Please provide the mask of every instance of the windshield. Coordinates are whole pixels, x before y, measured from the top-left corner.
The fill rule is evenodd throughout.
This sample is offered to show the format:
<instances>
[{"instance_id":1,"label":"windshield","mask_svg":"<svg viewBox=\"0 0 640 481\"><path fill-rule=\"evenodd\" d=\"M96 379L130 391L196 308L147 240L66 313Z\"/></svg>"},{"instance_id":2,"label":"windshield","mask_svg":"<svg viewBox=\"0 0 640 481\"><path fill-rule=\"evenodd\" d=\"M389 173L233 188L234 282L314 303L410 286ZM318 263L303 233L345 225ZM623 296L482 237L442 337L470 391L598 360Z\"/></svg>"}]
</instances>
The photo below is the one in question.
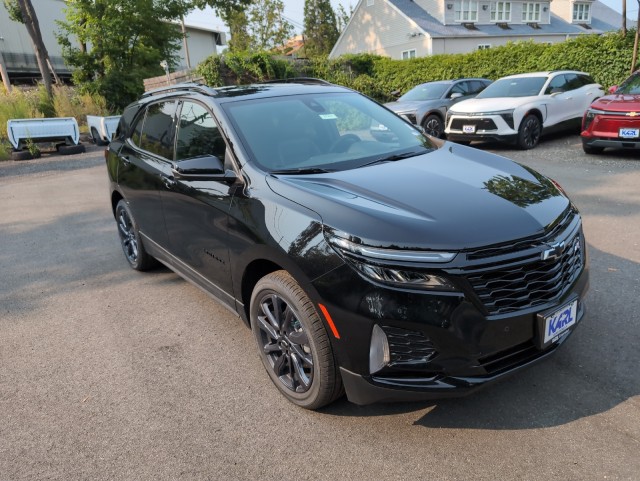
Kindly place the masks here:
<instances>
[{"instance_id":1,"label":"windshield","mask_svg":"<svg viewBox=\"0 0 640 481\"><path fill-rule=\"evenodd\" d=\"M343 93L320 93L271 98L262 98L226 103L223 107L253 162L266 172L308 174L356 168L379 161L391 161L422 154L435 148L434 144L424 136L414 127L376 103L357 93L347 92Z\"/></svg>"},{"instance_id":2,"label":"windshield","mask_svg":"<svg viewBox=\"0 0 640 481\"><path fill-rule=\"evenodd\" d=\"M620 87L616 90L615 94L631 94L633 95L640 94L640 75L636 74L630 77L620 85Z\"/></svg>"},{"instance_id":3,"label":"windshield","mask_svg":"<svg viewBox=\"0 0 640 481\"><path fill-rule=\"evenodd\" d=\"M491 84L484 90L475 97L477 98L519 97L535 96L539 95L547 79L546 75L541 77L531 77L509 78L500 79Z\"/></svg>"},{"instance_id":4,"label":"windshield","mask_svg":"<svg viewBox=\"0 0 640 481\"><path fill-rule=\"evenodd\" d=\"M441 98L449 87L449 84L433 83L425 83L427 84L422 84L415 87L400 97L399 97L398 101L421 101L437 99Z\"/></svg>"}]
</instances>

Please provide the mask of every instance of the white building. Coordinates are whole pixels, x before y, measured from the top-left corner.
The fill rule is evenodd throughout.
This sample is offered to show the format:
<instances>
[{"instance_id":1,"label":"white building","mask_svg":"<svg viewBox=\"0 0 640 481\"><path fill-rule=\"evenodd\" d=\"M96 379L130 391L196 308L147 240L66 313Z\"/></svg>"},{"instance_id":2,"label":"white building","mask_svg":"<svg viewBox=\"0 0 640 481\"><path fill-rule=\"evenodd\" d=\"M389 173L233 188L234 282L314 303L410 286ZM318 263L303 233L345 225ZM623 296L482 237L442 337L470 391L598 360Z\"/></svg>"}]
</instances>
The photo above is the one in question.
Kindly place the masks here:
<instances>
[{"instance_id":1,"label":"white building","mask_svg":"<svg viewBox=\"0 0 640 481\"><path fill-rule=\"evenodd\" d=\"M10 78L28 78L40 75L32 45L31 40L24 25L10 19L7 11L0 1L0 47ZM60 29L56 21L65 21L64 9L66 5L64 0L38 0L32 2L36 12L44 42L54 68L59 75L68 77L71 73L70 69L65 65L62 56L62 47L58 44L55 34ZM192 25L186 25L187 42L189 53L190 65L194 67L209 56L217 52L218 48L225 44L225 33L215 29ZM177 68L186 68L187 64L185 50L183 42L180 52L180 64Z\"/></svg>"},{"instance_id":2,"label":"white building","mask_svg":"<svg viewBox=\"0 0 640 481\"><path fill-rule=\"evenodd\" d=\"M585 34L600 34L621 29L622 16L598 0L370 0L360 0L350 20L330 54L331 59L347 53L370 53L397 59L404 59L438 54L465 53L475 50L503 45L510 41L529 41L555 43Z\"/></svg>"}]
</instances>

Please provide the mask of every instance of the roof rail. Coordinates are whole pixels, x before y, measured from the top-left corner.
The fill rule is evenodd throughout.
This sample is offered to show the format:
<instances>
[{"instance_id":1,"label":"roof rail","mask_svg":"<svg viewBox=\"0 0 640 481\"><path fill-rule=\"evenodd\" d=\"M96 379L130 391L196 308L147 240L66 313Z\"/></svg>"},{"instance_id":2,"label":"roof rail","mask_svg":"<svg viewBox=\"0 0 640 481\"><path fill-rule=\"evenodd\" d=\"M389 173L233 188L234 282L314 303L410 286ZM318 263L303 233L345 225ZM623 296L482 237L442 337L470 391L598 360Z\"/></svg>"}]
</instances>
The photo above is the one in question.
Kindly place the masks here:
<instances>
[{"instance_id":1,"label":"roof rail","mask_svg":"<svg viewBox=\"0 0 640 481\"><path fill-rule=\"evenodd\" d=\"M293 77L291 78L279 79L264 81L259 83L265 84L282 83L298 83L305 84L328 85L334 85L326 80L310 77Z\"/></svg>"},{"instance_id":2,"label":"roof rail","mask_svg":"<svg viewBox=\"0 0 640 481\"><path fill-rule=\"evenodd\" d=\"M190 91L204 93L210 95L215 95L217 91L205 85L193 82L189 82L185 83L181 83L158 88L149 91L142 94L141 98L146 98L155 95L179 91Z\"/></svg>"}]
</instances>

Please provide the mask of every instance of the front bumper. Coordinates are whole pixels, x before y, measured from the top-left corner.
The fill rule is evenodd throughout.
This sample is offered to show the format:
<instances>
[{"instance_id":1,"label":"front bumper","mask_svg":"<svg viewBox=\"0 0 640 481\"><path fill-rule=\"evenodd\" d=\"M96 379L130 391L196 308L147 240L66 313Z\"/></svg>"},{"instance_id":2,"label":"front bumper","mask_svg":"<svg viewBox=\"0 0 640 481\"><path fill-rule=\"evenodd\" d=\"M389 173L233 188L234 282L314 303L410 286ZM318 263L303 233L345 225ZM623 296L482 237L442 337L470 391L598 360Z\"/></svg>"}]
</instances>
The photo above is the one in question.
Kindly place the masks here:
<instances>
[{"instance_id":1,"label":"front bumper","mask_svg":"<svg viewBox=\"0 0 640 481\"><path fill-rule=\"evenodd\" d=\"M589 147L611 148L618 149L640 149L640 139L635 140L633 139L622 139L614 140L610 138L584 137L582 137L583 144Z\"/></svg>"},{"instance_id":2,"label":"front bumper","mask_svg":"<svg viewBox=\"0 0 640 481\"><path fill-rule=\"evenodd\" d=\"M448 140L465 142L478 141L485 141L514 142L517 138L518 132L514 129L513 125L508 124L501 115L472 115L450 114L447 118L447 123L445 131ZM466 126L475 128L474 133L468 133L463 130Z\"/></svg>"},{"instance_id":3,"label":"front bumper","mask_svg":"<svg viewBox=\"0 0 640 481\"><path fill-rule=\"evenodd\" d=\"M392 378L361 375L340 367L343 382L348 400L354 404L363 405L384 402L403 402L420 401L467 396L481 389L512 375L548 358L567 340L574 329L564 332L557 341L545 350L538 350L533 345L527 346L519 346L507 354L505 358L512 357L513 364L506 363L502 368L491 374L472 376L452 376L444 374L425 377L402 377ZM578 323L582 320L585 311L584 303L579 302ZM585 292L588 285L584 285Z\"/></svg>"}]
</instances>

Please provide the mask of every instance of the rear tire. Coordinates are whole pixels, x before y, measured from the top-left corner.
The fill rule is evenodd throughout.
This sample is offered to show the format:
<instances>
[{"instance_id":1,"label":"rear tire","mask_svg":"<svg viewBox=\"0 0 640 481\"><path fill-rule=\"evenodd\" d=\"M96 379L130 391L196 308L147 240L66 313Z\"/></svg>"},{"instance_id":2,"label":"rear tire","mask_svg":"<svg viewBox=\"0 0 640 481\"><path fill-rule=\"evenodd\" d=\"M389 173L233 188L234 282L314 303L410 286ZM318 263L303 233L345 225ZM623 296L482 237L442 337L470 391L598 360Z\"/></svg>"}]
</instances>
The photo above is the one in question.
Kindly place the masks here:
<instances>
[{"instance_id":1,"label":"rear tire","mask_svg":"<svg viewBox=\"0 0 640 481\"><path fill-rule=\"evenodd\" d=\"M103 146L107 145L107 142L103 141L100 135L97 130L93 126L91 129L91 133L92 141L98 146Z\"/></svg>"},{"instance_id":2,"label":"rear tire","mask_svg":"<svg viewBox=\"0 0 640 481\"><path fill-rule=\"evenodd\" d=\"M84 153L86 150L84 145L80 144L76 145L62 145L58 147L57 148L59 154L62 155L71 155L75 154Z\"/></svg>"},{"instance_id":3,"label":"rear tire","mask_svg":"<svg viewBox=\"0 0 640 481\"><path fill-rule=\"evenodd\" d=\"M523 150L527 150L535 148L539 142L542 130L540 121L536 115L529 114L522 120L519 128L517 140L518 147Z\"/></svg>"},{"instance_id":4,"label":"rear tire","mask_svg":"<svg viewBox=\"0 0 640 481\"><path fill-rule=\"evenodd\" d=\"M34 158L34 156L27 150L20 150L16 151L12 151L11 154L11 159L15 161L19 161L30 160Z\"/></svg>"},{"instance_id":5,"label":"rear tire","mask_svg":"<svg viewBox=\"0 0 640 481\"><path fill-rule=\"evenodd\" d=\"M134 270L143 271L149 270L157 265L158 261L147 253L142 243L137 224L127 204L124 200L120 200L116 207L115 215L122 249L129 264Z\"/></svg>"},{"instance_id":6,"label":"rear tire","mask_svg":"<svg viewBox=\"0 0 640 481\"><path fill-rule=\"evenodd\" d=\"M342 380L333 353L327 331L312 302L288 272L281 270L267 275L256 284L251 297L250 310L251 327L257 344L259 356L273 383L288 400L301 407L312 410L318 409L332 402L343 395Z\"/></svg>"}]
</instances>

